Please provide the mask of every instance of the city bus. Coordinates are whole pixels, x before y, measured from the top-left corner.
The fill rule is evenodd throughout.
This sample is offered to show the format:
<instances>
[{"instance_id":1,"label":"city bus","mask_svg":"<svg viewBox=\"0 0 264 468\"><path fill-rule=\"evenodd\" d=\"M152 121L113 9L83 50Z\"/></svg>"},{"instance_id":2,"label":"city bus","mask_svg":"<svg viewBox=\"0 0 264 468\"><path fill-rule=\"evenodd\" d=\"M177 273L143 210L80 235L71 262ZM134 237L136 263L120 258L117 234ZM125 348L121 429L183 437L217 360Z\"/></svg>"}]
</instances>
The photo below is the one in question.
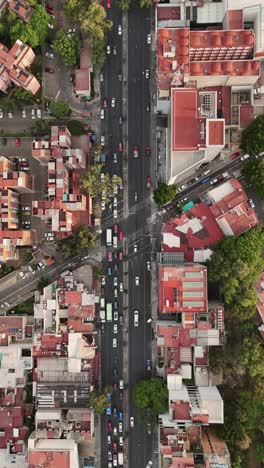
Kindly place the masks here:
<instances>
[{"instance_id":1,"label":"city bus","mask_svg":"<svg viewBox=\"0 0 264 468\"><path fill-rule=\"evenodd\" d=\"M107 314L107 321L112 321L112 303L107 303L106 316Z\"/></svg>"},{"instance_id":2,"label":"city bus","mask_svg":"<svg viewBox=\"0 0 264 468\"><path fill-rule=\"evenodd\" d=\"M112 246L112 229L106 229L106 245L108 246Z\"/></svg>"}]
</instances>

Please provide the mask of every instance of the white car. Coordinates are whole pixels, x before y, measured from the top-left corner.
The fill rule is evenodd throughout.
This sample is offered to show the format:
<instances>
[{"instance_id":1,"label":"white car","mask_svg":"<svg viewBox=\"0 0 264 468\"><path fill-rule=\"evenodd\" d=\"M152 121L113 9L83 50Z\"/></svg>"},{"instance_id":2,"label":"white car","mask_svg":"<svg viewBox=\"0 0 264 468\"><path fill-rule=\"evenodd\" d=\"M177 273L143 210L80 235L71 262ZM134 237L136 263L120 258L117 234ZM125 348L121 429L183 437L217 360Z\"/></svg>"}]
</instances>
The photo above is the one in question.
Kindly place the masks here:
<instances>
[{"instance_id":1,"label":"white car","mask_svg":"<svg viewBox=\"0 0 264 468\"><path fill-rule=\"evenodd\" d=\"M119 285L119 288L120 292L123 292L123 285L122 281Z\"/></svg>"},{"instance_id":2,"label":"white car","mask_svg":"<svg viewBox=\"0 0 264 468\"><path fill-rule=\"evenodd\" d=\"M120 379L119 384L119 389L122 390L124 389L124 383L123 379Z\"/></svg>"},{"instance_id":3,"label":"white car","mask_svg":"<svg viewBox=\"0 0 264 468\"><path fill-rule=\"evenodd\" d=\"M122 26L120 25L118 25L118 35L122 35Z\"/></svg>"},{"instance_id":4,"label":"white car","mask_svg":"<svg viewBox=\"0 0 264 468\"><path fill-rule=\"evenodd\" d=\"M115 98L112 98L111 103L111 107L115 107Z\"/></svg>"},{"instance_id":5,"label":"white car","mask_svg":"<svg viewBox=\"0 0 264 468\"><path fill-rule=\"evenodd\" d=\"M101 72L99 78L101 83L102 81L103 83L104 78L102 73Z\"/></svg>"},{"instance_id":6,"label":"white car","mask_svg":"<svg viewBox=\"0 0 264 468\"><path fill-rule=\"evenodd\" d=\"M101 109L100 113L100 117L102 121L103 120L105 115L104 109Z\"/></svg>"},{"instance_id":7,"label":"white car","mask_svg":"<svg viewBox=\"0 0 264 468\"><path fill-rule=\"evenodd\" d=\"M146 79L149 79L150 74L149 69L146 69L145 75Z\"/></svg>"},{"instance_id":8,"label":"white car","mask_svg":"<svg viewBox=\"0 0 264 468\"><path fill-rule=\"evenodd\" d=\"M137 275L135 278L135 285L138 286L139 286L139 278Z\"/></svg>"},{"instance_id":9,"label":"white car","mask_svg":"<svg viewBox=\"0 0 264 468\"><path fill-rule=\"evenodd\" d=\"M113 348L117 348L117 339L115 338L113 338Z\"/></svg>"},{"instance_id":10,"label":"white car","mask_svg":"<svg viewBox=\"0 0 264 468\"><path fill-rule=\"evenodd\" d=\"M136 252L137 254L137 244L134 244L133 250L135 254Z\"/></svg>"},{"instance_id":11,"label":"white car","mask_svg":"<svg viewBox=\"0 0 264 468\"><path fill-rule=\"evenodd\" d=\"M123 431L123 423L120 421L118 425L119 433L122 433Z\"/></svg>"},{"instance_id":12,"label":"white car","mask_svg":"<svg viewBox=\"0 0 264 468\"><path fill-rule=\"evenodd\" d=\"M114 277L113 281L115 288L118 284L118 278L116 277Z\"/></svg>"},{"instance_id":13,"label":"white car","mask_svg":"<svg viewBox=\"0 0 264 468\"><path fill-rule=\"evenodd\" d=\"M116 209L117 205L117 197L114 197L113 200L113 205Z\"/></svg>"},{"instance_id":14,"label":"white car","mask_svg":"<svg viewBox=\"0 0 264 468\"><path fill-rule=\"evenodd\" d=\"M113 429L113 435L116 436L117 436L118 431L116 426L114 426Z\"/></svg>"},{"instance_id":15,"label":"white car","mask_svg":"<svg viewBox=\"0 0 264 468\"><path fill-rule=\"evenodd\" d=\"M117 218L117 209L114 209L113 212L113 216L116 220Z\"/></svg>"},{"instance_id":16,"label":"white car","mask_svg":"<svg viewBox=\"0 0 264 468\"><path fill-rule=\"evenodd\" d=\"M101 283L104 287L105 286L106 280L105 281L105 276L102 276L101 279Z\"/></svg>"},{"instance_id":17,"label":"white car","mask_svg":"<svg viewBox=\"0 0 264 468\"><path fill-rule=\"evenodd\" d=\"M41 109L37 109L37 118L41 118L42 116Z\"/></svg>"},{"instance_id":18,"label":"white car","mask_svg":"<svg viewBox=\"0 0 264 468\"><path fill-rule=\"evenodd\" d=\"M130 427L133 428L134 426L134 418L132 415L130 418Z\"/></svg>"},{"instance_id":19,"label":"white car","mask_svg":"<svg viewBox=\"0 0 264 468\"><path fill-rule=\"evenodd\" d=\"M114 311L113 315L114 321L118 321L118 311Z\"/></svg>"},{"instance_id":20,"label":"white car","mask_svg":"<svg viewBox=\"0 0 264 468\"><path fill-rule=\"evenodd\" d=\"M3 111L4 110L0 109L0 118L2 119L4 115Z\"/></svg>"},{"instance_id":21,"label":"white car","mask_svg":"<svg viewBox=\"0 0 264 468\"><path fill-rule=\"evenodd\" d=\"M105 136L101 136L101 146L104 146L105 144Z\"/></svg>"},{"instance_id":22,"label":"white car","mask_svg":"<svg viewBox=\"0 0 264 468\"><path fill-rule=\"evenodd\" d=\"M30 206L24 206L26 207L22 207L22 211L30 211L31 210Z\"/></svg>"},{"instance_id":23,"label":"white car","mask_svg":"<svg viewBox=\"0 0 264 468\"><path fill-rule=\"evenodd\" d=\"M119 436L119 444L122 448L123 444L123 436Z\"/></svg>"},{"instance_id":24,"label":"white car","mask_svg":"<svg viewBox=\"0 0 264 468\"><path fill-rule=\"evenodd\" d=\"M113 329L113 333L116 334L117 334L118 330L117 324L114 324Z\"/></svg>"},{"instance_id":25,"label":"white car","mask_svg":"<svg viewBox=\"0 0 264 468\"><path fill-rule=\"evenodd\" d=\"M22 118L26 118L27 114L26 115L26 110L22 110Z\"/></svg>"},{"instance_id":26,"label":"white car","mask_svg":"<svg viewBox=\"0 0 264 468\"><path fill-rule=\"evenodd\" d=\"M103 212L105 209L105 201L103 200L101 200L101 208Z\"/></svg>"},{"instance_id":27,"label":"white car","mask_svg":"<svg viewBox=\"0 0 264 468\"><path fill-rule=\"evenodd\" d=\"M117 153L114 153L113 156L113 162L116 163L117 163Z\"/></svg>"},{"instance_id":28,"label":"white car","mask_svg":"<svg viewBox=\"0 0 264 468\"><path fill-rule=\"evenodd\" d=\"M151 44L151 34L148 34L147 37L147 44Z\"/></svg>"},{"instance_id":29,"label":"white car","mask_svg":"<svg viewBox=\"0 0 264 468\"><path fill-rule=\"evenodd\" d=\"M13 114L10 112L8 112L8 118L13 118Z\"/></svg>"},{"instance_id":30,"label":"white car","mask_svg":"<svg viewBox=\"0 0 264 468\"><path fill-rule=\"evenodd\" d=\"M114 290L114 297L117 298L118 296L118 291L116 287Z\"/></svg>"},{"instance_id":31,"label":"white car","mask_svg":"<svg viewBox=\"0 0 264 468\"><path fill-rule=\"evenodd\" d=\"M110 446L111 442L111 437L109 434L107 437L107 442Z\"/></svg>"},{"instance_id":32,"label":"white car","mask_svg":"<svg viewBox=\"0 0 264 468\"><path fill-rule=\"evenodd\" d=\"M113 55L116 55L117 53L116 47L114 45L113 50Z\"/></svg>"},{"instance_id":33,"label":"white car","mask_svg":"<svg viewBox=\"0 0 264 468\"><path fill-rule=\"evenodd\" d=\"M118 466L117 460L117 456L115 453L113 456L113 466L116 467Z\"/></svg>"},{"instance_id":34,"label":"white car","mask_svg":"<svg viewBox=\"0 0 264 468\"><path fill-rule=\"evenodd\" d=\"M105 175L104 173L100 173L100 180L103 181L104 181Z\"/></svg>"},{"instance_id":35,"label":"white car","mask_svg":"<svg viewBox=\"0 0 264 468\"><path fill-rule=\"evenodd\" d=\"M150 271L151 269L151 265L150 261L147 261L147 270Z\"/></svg>"},{"instance_id":36,"label":"white car","mask_svg":"<svg viewBox=\"0 0 264 468\"><path fill-rule=\"evenodd\" d=\"M139 323L139 316L138 311L134 311L134 326L137 327L138 327Z\"/></svg>"},{"instance_id":37,"label":"white car","mask_svg":"<svg viewBox=\"0 0 264 468\"><path fill-rule=\"evenodd\" d=\"M106 50L106 51L108 55L112 52L111 51L110 45L107 45Z\"/></svg>"},{"instance_id":38,"label":"white car","mask_svg":"<svg viewBox=\"0 0 264 468\"><path fill-rule=\"evenodd\" d=\"M54 59L54 54L51 52L46 52L46 54L45 54L47 58L52 59Z\"/></svg>"},{"instance_id":39,"label":"white car","mask_svg":"<svg viewBox=\"0 0 264 468\"><path fill-rule=\"evenodd\" d=\"M34 107L31 111L31 118L34 119L35 119L35 111Z\"/></svg>"}]
</instances>

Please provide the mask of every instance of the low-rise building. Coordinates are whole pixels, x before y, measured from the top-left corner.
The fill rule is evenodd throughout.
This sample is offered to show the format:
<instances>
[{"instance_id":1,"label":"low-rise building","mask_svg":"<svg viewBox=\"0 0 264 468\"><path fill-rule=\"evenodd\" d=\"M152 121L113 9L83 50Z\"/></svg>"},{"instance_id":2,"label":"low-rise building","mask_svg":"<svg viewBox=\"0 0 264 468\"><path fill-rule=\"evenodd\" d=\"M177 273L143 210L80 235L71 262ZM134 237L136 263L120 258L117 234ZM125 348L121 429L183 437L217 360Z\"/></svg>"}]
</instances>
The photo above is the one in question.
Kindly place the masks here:
<instances>
[{"instance_id":1,"label":"low-rise building","mask_svg":"<svg viewBox=\"0 0 264 468\"><path fill-rule=\"evenodd\" d=\"M89 45L85 42L80 53L80 68L75 69L74 78L74 90L77 97L85 97L89 99L91 95L91 75L93 68L91 58L91 51Z\"/></svg>"},{"instance_id":2,"label":"low-rise building","mask_svg":"<svg viewBox=\"0 0 264 468\"><path fill-rule=\"evenodd\" d=\"M32 63L35 57L35 55L31 47L25 44L21 40L17 40L13 45L10 50L4 45L0 43L0 90L5 93L6 93L9 87L13 84L35 95L40 90L40 84L32 73L28 69Z\"/></svg>"},{"instance_id":3,"label":"low-rise building","mask_svg":"<svg viewBox=\"0 0 264 468\"><path fill-rule=\"evenodd\" d=\"M0 15L5 8L7 8L12 12L16 14L21 19L26 23L30 20L33 10L32 6L27 2L23 0L1 0L0 5Z\"/></svg>"},{"instance_id":4,"label":"low-rise building","mask_svg":"<svg viewBox=\"0 0 264 468\"><path fill-rule=\"evenodd\" d=\"M86 162L87 154L80 148L72 148L72 137L66 126L53 126L51 129L51 135L50 139L45 138L38 139L34 139L32 145L32 156L42 164L48 166L47 196L47 200L33 201L32 206L32 215L37 216L44 220L51 219L51 230L55 235L57 240L63 239L72 235L73 230L81 226L89 225L91 221L91 200L89 196L82 193L81 188L81 170L86 168ZM87 135L87 152L89 152L90 143Z\"/></svg>"},{"instance_id":5,"label":"low-rise building","mask_svg":"<svg viewBox=\"0 0 264 468\"><path fill-rule=\"evenodd\" d=\"M78 445L74 440L52 439L36 439L33 432L28 439L28 468L39 468L40 466L44 466L48 468L58 467L63 468L79 468Z\"/></svg>"},{"instance_id":6,"label":"low-rise building","mask_svg":"<svg viewBox=\"0 0 264 468\"><path fill-rule=\"evenodd\" d=\"M257 225L259 221L254 210L250 205L246 194L240 182L235 179L230 179L222 184L215 187L208 191L204 197L204 201L194 206L179 217L171 220L163 227L163 237L162 250L165 252L183 252L185 261L203 262L209 259L212 252L211 247L225 236L232 235L239 235Z\"/></svg>"}]
</instances>

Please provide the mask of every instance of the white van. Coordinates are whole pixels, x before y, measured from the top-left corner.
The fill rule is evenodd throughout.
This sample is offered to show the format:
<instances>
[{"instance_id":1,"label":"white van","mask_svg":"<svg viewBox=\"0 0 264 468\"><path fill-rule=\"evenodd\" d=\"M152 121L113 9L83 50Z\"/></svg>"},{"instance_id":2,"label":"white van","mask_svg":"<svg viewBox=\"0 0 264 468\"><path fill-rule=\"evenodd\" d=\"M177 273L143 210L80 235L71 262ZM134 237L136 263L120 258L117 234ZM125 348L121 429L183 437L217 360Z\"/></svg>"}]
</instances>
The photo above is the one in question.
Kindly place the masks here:
<instances>
[{"instance_id":1,"label":"white van","mask_svg":"<svg viewBox=\"0 0 264 468\"><path fill-rule=\"evenodd\" d=\"M118 239L117 236L113 236L113 247L116 248L117 248Z\"/></svg>"},{"instance_id":2,"label":"white van","mask_svg":"<svg viewBox=\"0 0 264 468\"><path fill-rule=\"evenodd\" d=\"M101 309L105 309L105 299L106 298L102 297L100 299L100 305Z\"/></svg>"}]
</instances>

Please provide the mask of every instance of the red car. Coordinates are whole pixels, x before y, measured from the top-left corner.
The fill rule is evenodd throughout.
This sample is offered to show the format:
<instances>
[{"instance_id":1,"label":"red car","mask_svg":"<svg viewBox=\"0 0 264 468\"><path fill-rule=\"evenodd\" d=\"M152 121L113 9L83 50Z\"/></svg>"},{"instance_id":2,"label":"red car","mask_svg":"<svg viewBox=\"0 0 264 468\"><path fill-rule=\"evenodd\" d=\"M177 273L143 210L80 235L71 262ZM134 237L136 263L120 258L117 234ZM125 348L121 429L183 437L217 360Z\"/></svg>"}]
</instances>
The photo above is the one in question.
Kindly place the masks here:
<instances>
[{"instance_id":1,"label":"red car","mask_svg":"<svg viewBox=\"0 0 264 468\"><path fill-rule=\"evenodd\" d=\"M108 99L105 97L103 100L103 107L106 108L108 104Z\"/></svg>"},{"instance_id":2,"label":"red car","mask_svg":"<svg viewBox=\"0 0 264 468\"><path fill-rule=\"evenodd\" d=\"M117 388L117 384L115 381L113 384L113 388L116 392L117 390L118 386Z\"/></svg>"},{"instance_id":3,"label":"red car","mask_svg":"<svg viewBox=\"0 0 264 468\"><path fill-rule=\"evenodd\" d=\"M134 158L138 158L139 154L139 147L138 146L134 146L133 149L133 156Z\"/></svg>"},{"instance_id":4,"label":"red car","mask_svg":"<svg viewBox=\"0 0 264 468\"><path fill-rule=\"evenodd\" d=\"M116 223L114 226L114 233L117 234L118 232L118 226Z\"/></svg>"},{"instance_id":5,"label":"red car","mask_svg":"<svg viewBox=\"0 0 264 468\"><path fill-rule=\"evenodd\" d=\"M121 141L118 145L118 151L121 152L123 151L123 147Z\"/></svg>"},{"instance_id":6,"label":"red car","mask_svg":"<svg viewBox=\"0 0 264 468\"><path fill-rule=\"evenodd\" d=\"M117 443L115 440L113 443L113 450L116 451L117 451Z\"/></svg>"},{"instance_id":7,"label":"red car","mask_svg":"<svg viewBox=\"0 0 264 468\"><path fill-rule=\"evenodd\" d=\"M121 250L118 255L119 260L122 261L123 259L123 253Z\"/></svg>"},{"instance_id":8,"label":"red car","mask_svg":"<svg viewBox=\"0 0 264 468\"><path fill-rule=\"evenodd\" d=\"M108 260L110 262L112 262L112 252L108 252L108 256L107 254Z\"/></svg>"},{"instance_id":9,"label":"red car","mask_svg":"<svg viewBox=\"0 0 264 468\"><path fill-rule=\"evenodd\" d=\"M54 8L52 6L48 5L46 5L45 8L47 12L51 15L54 15Z\"/></svg>"},{"instance_id":10,"label":"red car","mask_svg":"<svg viewBox=\"0 0 264 468\"><path fill-rule=\"evenodd\" d=\"M111 7L111 0L107 0L107 8L110 9Z\"/></svg>"},{"instance_id":11,"label":"red car","mask_svg":"<svg viewBox=\"0 0 264 468\"><path fill-rule=\"evenodd\" d=\"M120 390L119 393L119 399L122 400L123 400L123 390Z\"/></svg>"},{"instance_id":12,"label":"red car","mask_svg":"<svg viewBox=\"0 0 264 468\"><path fill-rule=\"evenodd\" d=\"M122 231L120 231L119 236L119 240L122 241L124 236Z\"/></svg>"},{"instance_id":13,"label":"red car","mask_svg":"<svg viewBox=\"0 0 264 468\"><path fill-rule=\"evenodd\" d=\"M20 145L20 138L16 138L15 142L17 147L21 146Z\"/></svg>"},{"instance_id":14,"label":"red car","mask_svg":"<svg viewBox=\"0 0 264 468\"><path fill-rule=\"evenodd\" d=\"M112 431L113 425L112 426L112 421L109 420L108 423L108 430L111 431Z\"/></svg>"},{"instance_id":15,"label":"red car","mask_svg":"<svg viewBox=\"0 0 264 468\"><path fill-rule=\"evenodd\" d=\"M146 149L146 156L149 157L151 156L151 150L150 146L147 146Z\"/></svg>"},{"instance_id":16,"label":"red car","mask_svg":"<svg viewBox=\"0 0 264 468\"><path fill-rule=\"evenodd\" d=\"M146 179L146 184L147 188L150 188L151 184L151 179L149 175Z\"/></svg>"}]
</instances>

